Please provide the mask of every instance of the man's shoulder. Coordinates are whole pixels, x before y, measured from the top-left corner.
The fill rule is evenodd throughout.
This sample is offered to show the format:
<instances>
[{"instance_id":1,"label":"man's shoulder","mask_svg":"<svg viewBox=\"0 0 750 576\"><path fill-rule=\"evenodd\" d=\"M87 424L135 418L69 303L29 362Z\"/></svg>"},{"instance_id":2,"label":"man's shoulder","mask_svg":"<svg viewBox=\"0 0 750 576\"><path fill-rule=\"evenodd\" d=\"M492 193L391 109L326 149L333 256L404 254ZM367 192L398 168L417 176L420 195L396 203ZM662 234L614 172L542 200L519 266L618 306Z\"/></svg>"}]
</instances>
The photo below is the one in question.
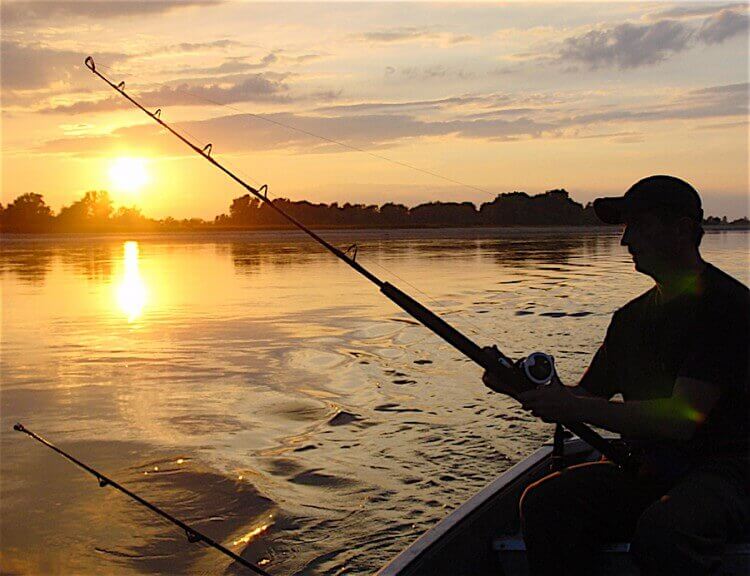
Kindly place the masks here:
<instances>
[{"instance_id":1,"label":"man's shoulder","mask_svg":"<svg viewBox=\"0 0 750 576\"><path fill-rule=\"evenodd\" d=\"M613 315L612 322L619 322L626 321L636 316L640 316L649 305L653 303L657 292L657 287L655 286L628 302L616 310Z\"/></svg>"},{"instance_id":2,"label":"man's shoulder","mask_svg":"<svg viewBox=\"0 0 750 576\"><path fill-rule=\"evenodd\" d=\"M750 289L744 284L737 279L711 264L707 264L704 276L704 283L702 287L705 296L709 298L722 300L726 304L733 303L742 304L746 304L750 303Z\"/></svg>"},{"instance_id":3,"label":"man's shoulder","mask_svg":"<svg viewBox=\"0 0 750 576\"><path fill-rule=\"evenodd\" d=\"M680 310L680 306L696 307L702 316L708 315L720 318L734 318L733 323L738 320L742 322L750 318L750 289L744 284L735 278L712 264L707 263L706 267L693 291L673 312ZM625 304L614 312L611 322L616 325L628 324L644 318L650 314L658 299L658 286L653 287Z\"/></svg>"},{"instance_id":4,"label":"man's shoulder","mask_svg":"<svg viewBox=\"0 0 750 576\"><path fill-rule=\"evenodd\" d=\"M722 331L734 331L747 337L747 333L750 328L750 289L740 281L712 265L708 265L705 276L705 281L697 310L699 319L705 327L712 326Z\"/></svg>"}]
</instances>

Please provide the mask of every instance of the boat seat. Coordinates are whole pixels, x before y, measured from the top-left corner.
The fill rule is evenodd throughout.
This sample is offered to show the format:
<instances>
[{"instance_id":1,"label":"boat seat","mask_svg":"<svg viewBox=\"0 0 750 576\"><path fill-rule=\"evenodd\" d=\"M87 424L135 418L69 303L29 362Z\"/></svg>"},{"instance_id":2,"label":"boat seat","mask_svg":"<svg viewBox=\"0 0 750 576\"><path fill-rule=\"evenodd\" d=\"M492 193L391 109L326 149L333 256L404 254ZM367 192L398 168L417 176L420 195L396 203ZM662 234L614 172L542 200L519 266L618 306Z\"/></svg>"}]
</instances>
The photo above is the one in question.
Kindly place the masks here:
<instances>
[{"instance_id":1,"label":"boat seat","mask_svg":"<svg viewBox=\"0 0 750 576\"><path fill-rule=\"evenodd\" d=\"M602 547L595 563L598 571L594 574L605 575L638 576L640 573L632 561L629 553L630 543L622 542L608 544ZM497 538L493 543L493 549L498 554L506 576L524 576L528 574L525 543L519 534ZM728 544L725 549L723 565L719 574L723 576L745 576L750 574L750 533L748 533L742 542Z\"/></svg>"}]
</instances>

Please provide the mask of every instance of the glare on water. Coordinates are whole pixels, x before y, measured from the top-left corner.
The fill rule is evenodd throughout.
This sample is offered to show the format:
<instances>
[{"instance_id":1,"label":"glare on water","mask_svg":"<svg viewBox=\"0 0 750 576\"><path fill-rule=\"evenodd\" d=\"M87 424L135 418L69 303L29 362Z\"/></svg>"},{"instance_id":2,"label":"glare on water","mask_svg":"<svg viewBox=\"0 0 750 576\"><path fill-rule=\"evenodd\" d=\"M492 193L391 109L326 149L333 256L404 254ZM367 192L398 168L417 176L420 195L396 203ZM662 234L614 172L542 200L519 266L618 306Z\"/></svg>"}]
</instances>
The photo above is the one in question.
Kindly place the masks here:
<instances>
[{"instance_id":1,"label":"glare on water","mask_svg":"<svg viewBox=\"0 0 750 576\"><path fill-rule=\"evenodd\" d=\"M128 317L128 322L132 322L141 316L147 300L147 289L139 271L138 260L139 254L138 243L134 241L128 241L123 244L124 255L122 276L117 286L117 302L120 309Z\"/></svg>"}]
</instances>

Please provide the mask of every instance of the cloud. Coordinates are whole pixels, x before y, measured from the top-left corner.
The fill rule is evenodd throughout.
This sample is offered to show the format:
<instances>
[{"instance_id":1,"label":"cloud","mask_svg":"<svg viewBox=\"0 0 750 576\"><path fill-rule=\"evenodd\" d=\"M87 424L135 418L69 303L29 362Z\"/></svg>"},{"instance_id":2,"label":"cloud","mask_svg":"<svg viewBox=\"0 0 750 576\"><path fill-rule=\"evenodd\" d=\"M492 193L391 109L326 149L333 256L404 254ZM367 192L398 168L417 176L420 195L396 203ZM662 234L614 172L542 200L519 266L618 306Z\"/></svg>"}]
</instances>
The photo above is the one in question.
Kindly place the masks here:
<instances>
[{"instance_id":1,"label":"cloud","mask_svg":"<svg viewBox=\"0 0 750 576\"><path fill-rule=\"evenodd\" d=\"M746 119L737 122L721 123L702 125L695 128L697 130L715 130L732 129L740 127L747 128L750 123L750 120Z\"/></svg>"},{"instance_id":2,"label":"cloud","mask_svg":"<svg viewBox=\"0 0 750 576\"><path fill-rule=\"evenodd\" d=\"M285 56L285 58L294 62L300 64L307 62L318 60L324 58L324 55L320 54L312 53L306 53L308 54L303 54L295 56Z\"/></svg>"},{"instance_id":3,"label":"cloud","mask_svg":"<svg viewBox=\"0 0 750 576\"><path fill-rule=\"evenodd\" d=\"M430 28L410 27L399 27L357 34L352 37L356 40L374 44L388 44L412 42L423 42L425 41L447 43L452 45L474 41L474 37L467 34L458 35L445 32L440 32Z\"/></svg>"},{"instance_id":4,"label":"cloud","mask_svg":"<svg viewBox=\"0 0 750 576\"><path fill-rule=\"evenodd\" d=\"M648 16L649 19L656 20L667 18L676 19L688 19L708 15L712 15L727 9L733 10L738 9L743 9L745 5L737 3L730 3L721 5L711 4L690 3L686 5L673 6L666 9L660 10L653 14Z\"/></svg>"},{"instance_id":5,"label":"cloud","mask_svg":"<svg viewBox=\"0 0 750 576\"><path fill-rule=\"evenodd\" d=\"M508 108L500 108L482 112L472 113L465 115L463 119L472 120L489 119L508 116L520 116L537 115L541 113L540 109L528 107L512 107Z\"/></svg>"},{"instance_id":6,"label":"cloud","mask_svg":"<svg viewBox=\"0 0 750 576\"><path fill-rule=\"evenodd\" d=\"M661 19L645 24L624 23L608 28L590 30L582 34L566 38L556 49L552 58L532 54L531 59L576 66L581 65L590 70L613 67L624 70L657 64L700 43L707 45L717 44L736 36L747 35L750 20L746 11L737 6L721 7L692 6L688 7L677 7L658 13L662 16L668 14L677 16L677 19Z\"/></svg>"},{"instance_id":7,"label":"cloud","mask_svg":"<svg viewBox=\"0 0 750 576\"><path fill-rule=\"evenodd\" d=\"M456 78L462 80L470 79L474 77L474 73L461 69L454 69L438 64L420 67L416 66L409 66L401 68L397 68L390 66L386 67L385 72L386 77L394 77L397 75L402 78L409 80L426 81L450 78Z\"/></svg>"},{"instance_id":8,"label":"cloud","mask_svg":"<svg viewBox=\"0 0 750 576\"><path fill-rule=\"evenodd\" d=\"M186 53L195 52L199 52L216 49L223 49L242 46L243 45L239 42L227 39L214 40L216 41L192 43L181 43L167 46L159 49L157 53L171 52Z\"/></svg>"},{"instance_id":9,"label":"cloud","mask_svg":"<svg viewBox=\"0 0 750 576\"><path fill-rule=\"evenodd\" d=\"M635 141L642 136L632 127L638 124L649 126L655 122L675 120L746 119L748 114L748 83L740 83L685 91L669 99L660 94L655 95L651 105L639 102L609 107L600 112L585 112L588 94L549 95L518 99L496 94L472 95L434 100L393 103L376 102L318 108L319 114L290 112L262 115L236 114L200 121L178 123L173 127L196 135L200 143L213 142L216 153L258 150L293 150L298 153L341 152L345 149L330 142L334 140L359 148L374 150L391 146L410 139L437 137L450 137L491 141L506 141L544 137L584 138L592 134ZM158 128L149 123L120 129L110 134L95 136L72 135L45 143L38 148L39 152L63 154L107 154L113 147L123 143L159 154L186 155L189 151L159 132ZM312 135L316 133L330 140L318 139ZM425 108L430 108L430 114L423 114Z\"/></svg>"},{"instance_id":10,"label":"cloud","mask_svg":"<svg viewBox=\"0 0 750 576\"><path fill-rule=\"evenodd\" d=\"M98 0L90 1L82 0L76 1L54 0L49 1L34 0L24 1L3 2L0 6L0 14L6 26L36 22L51 21L58 22L62 19L76 19L80 18L95 19L105 19L136 16L153 16L192 6L212 6L220 4L224 0L159 0L155 1L147 0Z\"/></svg>"},{"instance_id":11,"label":"cloud","mask_svg":"<svg viewBox=\"0 0 750 576\"><path fill-rule=\"evenodd\" d=\"M229 104L239 102L288 101L289 97L287 93L290 87L282 81L260 73L248 76L241 81L227 86L223 84L193 85L183 84L176 86L165 86L153 91L144 94L143 98L157 101L164 105L187 105L196 104L195 100L210 100L215 103L222 104Z\"/></svg>"},{"instance_id":12,"label":"cloud","mask_svg":"<svg viewBox=\"0 0 750 576\"><path fill-rule=\"evenodd\" d=\"M212 141L216 153L255 150L293 149L298 152L340 152L346 149L330 141L335 140L357 148L377 149L411 138L453 135L464 138L502 141L521 138L536 137L552 127L527 118L514 119L425 121L403 114L378 114L326 117L287 113L263 115L264 120L255 115L241 114L220 117L203 121L177 123L174 128L199 136L201 143ZM120 129L108 135L69 137L49 141L37 148L37 152L64 154L106 154L120 143L161 154L189 155L189 150L150 125L138 125ZM328 141L312 136L313 133L323 135Z\"/></svg>"},{"instance_id":13,"label":"cloud","mask_svg":"<svg viewBox=\"0 0 750 576\"><path fill-rule=\"evenodd\" d=\"M230 104L240 102L290 102L289 86L283 81L285 75L260 73L245 76L240 80L233 83L224 82L220 83L193 84L183 83L162 86L156 89L139 91L137 98L142 103L152 102L161 107L173 105L183 105ZM129 108L130 104L117 94L95 101L81 101L73 104L51 107L40 110L40 112L72 114L87 112L98 112Z\"/></svg>"},{"instance_id":14,"label":"cloud","mask_svg":"<svg viewBox=\"0 0 750 576\"><path fill-rule=\"evenodd\" d=\"M690 102L699 104L702 110L706 111L711 110L715 111L715 115L723 116L734 115L747 115L750 107L750 83L738 83L734 84L715 86L707 88L694 90L689 93L686 100Z\"/></svg>"},{"instance_id":15,"label":"cloud","mask_svg":"<svg viewBox=\"0 0 750 576\"><path fill-rule=\"evenodd\" d=\"M741 13L733 10L725 9L713 15L704 21L698 33L698 39L707 44L714 44L721 43L734 36L742 34L747 34L749 28L750 18L747 13Z\"/></svg>"},{"instance_id":16,"label":"cloud","mask_svg":"<svg viewBox=\"0 0 750 576\"><path fill-rule=\"evenodd\" d=\"M59 92L64 86L68 92L77 91L86 91L88 76L81 73L87 53L70 50L53 48L39 43L25 43L4 39L0 45L0 58L2 66L2 87L4 91L23 91L47 89L54 85ZM217 76L236 74L266 67L277 60L277 55L269 53L256 63L243 62L244 58L231 58L220 66L208 68L185 68L181 72L195 75L206 74ZM218 40L210 42L173 44L154 51L155 55L167 52L188 52L233 47L240 44L231 40ZM152 54L96 53L96 62L103 61L109 66ZM33 100L28 93L24 99L21 94L7 94L8 100L29 104ZM111 105L105 109L113 109Z\"/></svg>"},{"instance_id":17,"label":"cloud","mask_svg":"<svg viewBox=\"0 0 750 576\"><path fill-rule=\"evenodd\" d=\"M30 90L46 88L55 83L71 83L74 77L83 66L83 62L86 54L81 52L52 49L39 44L23 44L11 41L1 41L0 46L0 57L2 65L2 89L7 90ZM125 60L129 57L124 54L109 53L100 55L108 62L113 63Z\"/></svg>"},{"instance_id":18,"label":"cloud","mask_svg":"<svg viewBox=\"0 0 750 576\"><path fill-rule=\"evenodd\" d=\"M448 43L454 45L463 43L472 42L476 39L474 36L467 34L461 35L450 35L448 39Z\"/></svg>"},{"instance_id":19,"label":"cloud","mask_svg":"<svg viewBox=\"0 0 750 576\"><path fill-rule=\"evenodd\" d=\"M277 62L280 58L272 51L256 62L247 62L245 57L233 57L229 58L219 65L210 67L195 68L191 67L185 67L172 72L179 75L184 74L196 74L212 76L220 76L228 74L236 74L246 72L252 70L257 70L266 68Z\"/></svg>"},{"instance_id":20,"label":"cloud","mask_svg":"<svg viewBox=\"0 0 750 576\"><path fill-rule=\"evenodd\" d=\"M639 25L624 23L606 30L592 30L582 35L570 37L564 40L559 50L559 59L564 62L582 64L591 70L614 66L621 69L626 69L655 64L688 47L693 31L682 23L670 20L662 20L653 24Z\"/></svg>"},{"instance_id":21,"label":"cloud","mask_svg":"<svg viewBox=\"0 0 750 576\"><path fill-rule=\"evenodd\" d=\"M103 99L95 100L80 100L71 104L61 104L42 108L36 111L41 113L76 114L102 112L108 112L116 110L128 109L133 106L122 98L118 96L110 96Z\"/></svg>"},{"instance_id":22,"label":"cloud","mask_svg":"<svg viewBox=\"0 0 750 576\"><path fill-rule=\"evenodd\" d=\"M487 97L483 96L464 95L452 97L429 100L422 100L395 102L365 102L350 104L341 104L332 106L316 108L315 112L323 113L346 114L353 113L358 114L364 112L383 112L391 110L411 111L411 112L443 109L448 106L460 106L485 101Z\"/></svg>"},{"instance_id":23,"label":"cloud","mask_svg":"<svg viewBox=\"0 0 750 576\"><path fill-rule=\"evenodd\" d=\"M571 125L584 125L624 121L633 122L648 122L670 120L693 120L735 116L746 117L750 109L748 98L749 83L739 83L692 90L675 98L672 102L661 103L651 106L640 106L634 109L624 108L614 109L604 112L589 113L573 116L565 123Z\"/></svg>"}]
</instances>

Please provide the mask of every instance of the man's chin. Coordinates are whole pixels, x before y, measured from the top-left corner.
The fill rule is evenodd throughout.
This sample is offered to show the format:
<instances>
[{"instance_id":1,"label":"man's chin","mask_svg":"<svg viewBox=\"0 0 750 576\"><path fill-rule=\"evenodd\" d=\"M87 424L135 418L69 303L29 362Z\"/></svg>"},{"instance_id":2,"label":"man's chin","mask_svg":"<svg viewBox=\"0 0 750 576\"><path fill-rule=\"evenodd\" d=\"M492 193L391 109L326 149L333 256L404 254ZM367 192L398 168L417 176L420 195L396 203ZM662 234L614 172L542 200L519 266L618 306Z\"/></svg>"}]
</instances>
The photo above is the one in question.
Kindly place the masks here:
<instances>
[{"instance_id":1,"label":"man's chin","mask_svg":"<svg viewBox=\"0 0 750 576\"><path fill-rule=\"evenodd\" d=\"M653 277L654 266L648 266L648 262L644 262L643 259L638 258L633 256L633 261L635 270L639 272L647 275Z\"/></svg>"},{"instance_id":2,"label":"man's chin","mask_svg":"<svg viewBox=\"0 0 750 576\"><path fill-rule=\"evenodd\" d=\"M644 269L642 260L637 256L632 254L632 258L634 265L635 270L641 272L646 273L646 269Z\"/></svg>"}]
</instances>

